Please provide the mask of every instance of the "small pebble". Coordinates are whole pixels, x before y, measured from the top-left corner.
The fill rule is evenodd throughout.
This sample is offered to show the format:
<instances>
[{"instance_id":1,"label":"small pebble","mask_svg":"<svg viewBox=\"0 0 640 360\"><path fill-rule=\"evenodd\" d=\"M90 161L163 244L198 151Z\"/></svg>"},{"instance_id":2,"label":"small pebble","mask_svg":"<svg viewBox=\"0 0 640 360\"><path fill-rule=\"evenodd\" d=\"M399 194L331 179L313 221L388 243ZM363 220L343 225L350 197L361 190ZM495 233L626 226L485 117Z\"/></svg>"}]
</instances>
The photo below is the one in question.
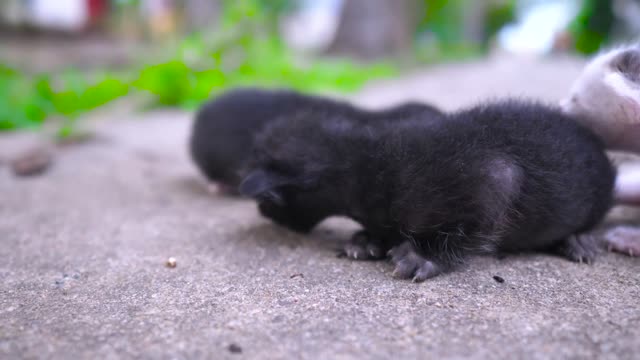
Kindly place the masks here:
<instances>
[{"instance_id":1,"label":"small pebble","mask_svg":"<svg viewBox=\"0 0 640 360\"><path fill-rule=\"evenodd\" d=\"M234 343L233 343L228 346L228 350L232 353L237 354L242 353L242 348L238 345Z\"/></svg>"},{"instance_id":2,"label":"small pebble","mask_svg":"<svg viewBox=\"0 0 640 360\"><path fill-rule=\"evenodd\" d=\"M53 160L53 157L50 151L44 147L37 147L19 155L11 161L11 166L14 173L18 176L31 176L43 173L51 164Z\"/></svg>"},{"instance_id":3,"label":"small pebble","mask_svg":"<svg viewBox=\"0 0 640 360\"><path fill-rule=\"evenodd\" d=\"M166 262L166 266L170 268L175 268L177 265L177 261L174 257L170 257Z\"/></svg>"},{"instance_id":4,"label":"small pebble","mask_svg":"<svg viewBox=\"0 0 640 360\"><path fill-rule=\"evenodd\" d=\"M496 275L492 277L496 282L500 283L504 283L505 282L504 278L501 277L497 275Z\"/></svg>"}]
</instances>

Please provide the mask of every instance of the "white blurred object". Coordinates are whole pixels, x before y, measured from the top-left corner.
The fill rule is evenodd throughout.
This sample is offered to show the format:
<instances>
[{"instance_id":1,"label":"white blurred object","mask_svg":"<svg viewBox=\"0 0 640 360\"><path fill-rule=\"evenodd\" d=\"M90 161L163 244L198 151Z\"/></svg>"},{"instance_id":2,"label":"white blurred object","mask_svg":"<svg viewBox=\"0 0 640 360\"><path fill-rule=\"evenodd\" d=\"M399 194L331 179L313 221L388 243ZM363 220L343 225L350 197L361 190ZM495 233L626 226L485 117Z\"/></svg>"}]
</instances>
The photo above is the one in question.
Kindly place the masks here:
<instances>
[{"instance_id":1,"label":"white blurred object","mask_svg":"<svg viewBox=\"0 0 640 360\"><path fill-rule=\"evenodd\" d=\"M615 190L615 197L618 202L623 204L640 205L640 168L637 167L633 168L626 168L620 169L616 179Z\"/></svg>"},{"instance_id":2,"label":"white blurred object","mask_svg":"<svg viewBox=\"0 0 640 360\"><path fill-rule=\"evenodd\" d=\"M508 51L518 53L528 53L541 54L549 52L552 49L555 37L560 32L566 29L569 24L577 14L579 10L579 1L573 0L536 0L525 2L519 12L518 17L520 20L518 23L505 26L500 32L498 36L498 40L501 46Z\"/></svg>"},{"instance_id":3,"label":"white blurred object","mask_svg":"<svg viewBox=\"0 0 640 360\"><path fill-rule=\"evenodd\" d=\"M86 0L59 0L55 1L47 0L32 0L30 3L30 10L28 22L33 25L43 28L70 31L75 31L80 30L88 23L89 17L89 12L88 5Z\"/></svg>"},{"instance_id":4,"label":"white blurred object","mask_svg":"<svg viewBox=\"0 0 640 360\"><path fill-rule=\"evenodd\" d=\"M328 47L333 39L338 25L343 0L298 0L299 10L292 14L284 18L281 24L281 31L286 43L290 46L298 50L311 52L320 51Z\"/></svg>"}]
</instances>

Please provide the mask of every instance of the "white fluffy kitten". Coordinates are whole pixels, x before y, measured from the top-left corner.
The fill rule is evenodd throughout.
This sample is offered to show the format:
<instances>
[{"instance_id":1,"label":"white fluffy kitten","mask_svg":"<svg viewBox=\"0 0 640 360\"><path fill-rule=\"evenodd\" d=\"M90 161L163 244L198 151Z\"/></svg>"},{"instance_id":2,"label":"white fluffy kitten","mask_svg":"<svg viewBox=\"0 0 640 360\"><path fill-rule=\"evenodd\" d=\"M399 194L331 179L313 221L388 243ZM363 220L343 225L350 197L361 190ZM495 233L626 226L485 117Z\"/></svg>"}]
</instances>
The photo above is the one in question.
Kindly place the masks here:
<instances>
[{"instance_id":1,"label":"white fluffy kitten","mask_svg":"<svg viewBox=\"0 0 640 360\"><path fill-rule=\"evenodd\" d=\"M619 47L598 55L586 66L583 72L573 85L569 97L561 102L561 106L566 112L584 117L587 126L600 135L610 149L640 153L640 44Z\"/></svg>"}]
</instances>

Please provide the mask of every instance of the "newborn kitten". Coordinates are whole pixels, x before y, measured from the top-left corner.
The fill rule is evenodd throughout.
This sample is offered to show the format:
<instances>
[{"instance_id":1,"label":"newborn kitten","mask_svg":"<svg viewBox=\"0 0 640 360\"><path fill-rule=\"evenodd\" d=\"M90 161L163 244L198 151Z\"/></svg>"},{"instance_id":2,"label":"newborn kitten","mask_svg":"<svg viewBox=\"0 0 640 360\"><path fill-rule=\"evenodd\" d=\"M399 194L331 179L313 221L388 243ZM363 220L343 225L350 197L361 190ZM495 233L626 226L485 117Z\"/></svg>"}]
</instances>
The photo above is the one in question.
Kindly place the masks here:
<instances>
[{"instance_id":1,"label":"newborn kitten","mask_svg":"<svg viewBox=\"0 0 640 360\"><path fill-rule=\"evenodd\" d=\"M571 89L570 97L562 102L562 107L565 112L575 115L604 140L608 149L640 153L640 44L617 48L601 54L591 61ZM638 206L640 202L640 171L636 170L621 170L615 186L615 199L618 204ZM623 229L613 229L605 237L610 249L631 255L640 255L640 230L627 227Z\"/></svg>"},{"instance_id":2,"label":"newborn kitten","mask_svg":"<svg viewBox=\"0 0 640 360\"><path fill-rule=\"evenodd\" d=\"M410 102L380 111L369 111L360 109L345 102L283 90L268 90L253 88L244 88L230 91L205 104L196 116L190 139L190 152L193 160L208 180L220 183L231 192L235 191L242 178L242 172L253 150L255 135L267 124L282 116L304 109L322 112L335 116L344 116L355 121L385 121L400 117L404 117L424 112L436 115L441 114L439 110L429 105Z\"/></svg>"},{"instance_id":3,"label":"newborn kitten","mask_svg":"<svg viewBox=\"0 0 640 360\"><path fill-rule=\"evenodd\" d=\"M565 112L574 115L578 115L580 120L602 138L609 149L640 153L640 45L621 47L602 54L593 59L586 67L582 74L573 85L569 97L561 102L561 106Z\"/></svg>"},{"instance_id":4,"label":"newborn kitten","mask_svg":"<svg viewBox=\"0 0 640 360\"><path fill-rule=\"evenodd\" d=\"M256 140L256 151L248 174L240 186L241 193L256 198L262 214L280 224L299 231L308 231L325 218L334 215L347 216L363 225L364 230L355 235L345 249L352 258L383 258L389 250L398 277L421 281L452 269L464 261L467 254L542 249L557 252L574 261L592 261L596 254L596 244L586 233L598 223L610 208L615 174L600 140L570 117L553 108L523 101L506 101L474 107L435 120L424 114L393 122L360 124L345 116L315 111L302 111L268 124Z\"/></svg>"}]
</instances>

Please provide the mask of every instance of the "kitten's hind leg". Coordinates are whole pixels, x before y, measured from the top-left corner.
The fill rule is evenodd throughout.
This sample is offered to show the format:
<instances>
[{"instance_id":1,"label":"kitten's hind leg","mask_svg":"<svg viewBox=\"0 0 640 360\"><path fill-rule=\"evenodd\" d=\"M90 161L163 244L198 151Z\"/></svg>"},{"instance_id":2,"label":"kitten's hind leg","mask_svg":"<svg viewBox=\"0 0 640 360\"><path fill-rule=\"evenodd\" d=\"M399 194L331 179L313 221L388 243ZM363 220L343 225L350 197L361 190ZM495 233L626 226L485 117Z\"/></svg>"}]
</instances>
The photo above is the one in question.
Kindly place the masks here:
<instances>
[{"instance_id":1,"label":"kitten's hind leg","mask_svg":"<svg viewBox=\"0 0 640 360\"><path fill-rule=\"evenodd\" d=\"M343 250L348 257L358 260L374 260L383 259L386 255L387 249L384 243L376 239L366 230L361 230L356 232L344 247Z\"/></svg>"},{"instance_id":2,"label":"kitten's hind leg","mask_svg":"<svg viewBox=\"0 0 640 360\"><path fill-rule=\"evenodd\" d=\"M590 264L594 262L599 252L598 240L596 236L586 233L580 234L573 234L552 247L552 252L560 255L571 261Z\"/></svg>"},{"instance_id":3,"label":"kitten's hind leg","mask_svg":"<svg viewBox=\"0 0 640 360\"><path fill-rule=\"evenodd\" d=\"M393 276L403 279L407 279L411 278L413 282L421 282L438 275L444 272L444 267L418 254L414 249L410 242L407 241L389 250L389 253L391 260L395 267L393 272Z\"/></svg>"}]
</instances>

